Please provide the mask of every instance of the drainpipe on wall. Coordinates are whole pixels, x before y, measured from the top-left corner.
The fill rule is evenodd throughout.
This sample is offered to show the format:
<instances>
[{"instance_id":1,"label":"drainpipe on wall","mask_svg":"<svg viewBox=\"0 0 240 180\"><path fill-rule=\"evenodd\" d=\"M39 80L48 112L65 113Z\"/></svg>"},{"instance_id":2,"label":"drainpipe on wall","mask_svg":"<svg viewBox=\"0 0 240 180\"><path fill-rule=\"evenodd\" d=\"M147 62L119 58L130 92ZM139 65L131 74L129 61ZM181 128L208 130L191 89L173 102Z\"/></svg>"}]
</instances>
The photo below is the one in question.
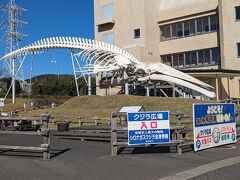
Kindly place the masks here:
<instances>
[{"instance_id":1,"label":"drainpipe on wall","mask_svg":"<svg viewBox=\"0 0 240 180\"><path fill-rule=\"evenodd\" d=\"M231 78L227 77L228 87L228 93L229 99L231 99L231 95L230 86L230 79Z\"/></svg>"},{"instance_id":2,"label":"drainpipe on wall","mask_svg":"<svg viewBox=\"0 0 240 180\"><path fill-rule=\"evenodd\" d=\"M216 77L215 83L216 85L216 100L219 101L219 78Z\"/></svg>"}]
</instances>

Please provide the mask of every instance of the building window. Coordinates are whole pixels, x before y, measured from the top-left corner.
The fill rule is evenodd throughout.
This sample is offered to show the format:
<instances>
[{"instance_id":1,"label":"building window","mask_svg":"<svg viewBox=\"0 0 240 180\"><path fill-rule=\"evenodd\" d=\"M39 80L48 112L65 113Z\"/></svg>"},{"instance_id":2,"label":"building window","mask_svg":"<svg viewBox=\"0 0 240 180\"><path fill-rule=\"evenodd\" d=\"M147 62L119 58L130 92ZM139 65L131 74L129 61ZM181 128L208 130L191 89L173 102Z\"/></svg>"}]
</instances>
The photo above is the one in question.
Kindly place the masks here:
<instances>
[{"instance_id":1,"label":"building window","mask_svg":"<svg viewBox=\"0 0 240 180\"><path fill-rule=\"evenodd\" d=\"M101 6L101 20L106 20L113 19L113 4L111 4L113 3Z\"/></svg>"},{"instance_id":2,"label":"building window","mask_svg":"<svg viewBox=\"0 0 240 180\"><path fill-rule=\"evenodd\" d=\"M192 35L196 34L196 25L195 20L191 20L190 23L190 34Z\"/></svg>"},{"instance_id":3,"label":"building window","mask_svg":"<svg viewBox=\"0 0 240 180\"><path fill-rule=\"evenodd\" d=\"M236 20L240 20L240 6L236 6L238 7L235 7L236 15Z\"/></svg>"},{"instance_id":4,"label":"building window","mask_svg":"<svg viewBox=\"0 0 240 180\"><path fill-rule=\"evenodd\" d=\"M190 65L194 66L197 66L197 53L198 52L194 51L192 52L191 53L191 60L192 64Z\"/></svg>"},{"instance_id":5,"label":"building window","mask_svg":"<svg viewBox=\"0 0 240 180\"><path fill-rule=\"evenodd\" d=\"M197 33L201 33L203 30L203 19L202 18L198 18L197 21Z\"/></svg>"},{"instance_id":6,"label":"building window","mask_svg":"<svg viewBox=\"0 0 240 180\"><path fill-rule=\"evenodd\" d=\"M220 57L219 48L215 48L211 49L212 54L211 52L212 56L211 54L212 63L219 63L220 61Z\"/></svg>"},{"instance_id":7,"label":"building window","mask_svg":"<svg viewBox=\"0 0 240 180\"><path fill-rule=\"evenodd\" d=\"M237 43L237 52L239 58L240 56L240 43Z\"/></svg>"},{"instance_id":8,"label":"building window","mask_svg":"<svg viewBox=\"0 0 240 180\"><path fill-rule=\"evenodd\" d=\"M202 51L198 51L198 62L199 64L203 64L204 62L204 51L200 50Z\"/></svg>"},{"instance_id":9,"label":"building window","mask_svg":"<svg viewBox=\"0 0 240 180\"><path fill-rule=\"evenodd\" d=\"M184 36L189 36L190 34L190 21L186 21L185 23L184 21Z\"/></svg>"},{"instance_id":10,"label":"building window","mask_svg":"<svg viewBox=\"0 0 240 180\"><path fill-rule=\"evenodd\" d=\"M210 29L211 31L215 31L219 29L218 26L219 26L217 16L213 15L211 16L210 17Z\"/></svg>"},{"instance_id":11,"label":"building window","mask_svg":"<svg viewBox=\"0 0 240 180\"><path fill-rule=\"evenodd\" d=\"M136 39L140 38L141 33L140 35L140 29L135 29L134 32L134 39Z\"/></svg>"},{"instance_id":12,"label":"building window","mask_svg":"<svg viewBox=\"0 0 240 180\"><path fill-rule=\"evenodd\" d=\"M167 65L172 66L172 60L171 55L166 55L168 56L162 56L162 63Z\"/></svg>"},{"instance_id":13,"label":"building window","mask_svg":"<svg viewBox=\"0 0 240 180\"><path fill-rule=\"evenodd\" d=\"M172 36L170 37L174 38L177 37L177 25L175 24L173 24L171 25L172 29Z\"/></svg>"},{"instance_id":14,"label":"building window","mask_svg":"<svg viewBox=\"0 0 240 180\"><path fill-rule=\"evenodd\" d=\"M185 61L186 65L185 63L186 66L191 66L192 62L191 64L191 53L190 52L186 52L185 55Z\"/></svg>"},{"instance_id":15,"label":"building window","mask_svg":"<svg viewBox=\"0 0 240 180\"><path fill-rule=\"evenodd\" d=\"M204 17L203 20L203 30L204 32L208 32L209 30L209 17Z\"/></svg>"},{"instance_id":16,"label":"building window","mask_svg":"<svg viewBox=\"0 0 240 180\"><path fill-rule=\"evenodd\" d=\"M211 62L211 60L210 49L206 49L205 51L204 49L204 63L206 64L210 64Z\"/></svg>"},{"instance_id":17,"label":"building window","mask_svg":"<svg viewBox=\"0 0 240 180\"><path fill-rule=\"evenodd\" d=\"M207 33L212 31L216 31L220 28L218 28L219 25L217 15L213 15L211 16L207 16L195 19L184 21L179 22L160 26L161 40L171 39L176 38L186 37L202 33Z\"/></svg>"},{"instance_id":18,"label":"building window","mask_svg":"<svg viewBox=\"0 0 240 180\"><path fill-rule=\"evenodd\" d=\"M194 67L209 65L217 65L220 61L219 48L212 48L208 49L198 50L196 51L184 52L176 54L163 55L161 56L162 62L163 63L170 66L177 68Z\"/></svg>"},{"instance_id":19,"label":"building window","mask_svg":"<svg viewBox=\"0 0 240 180\"><path fill-rule=\"evenodd\" d=\"M171 27L172 26L169 25L161 27L162 37L162 39L169 39L171 36Z\"/></svg>"},{"instance_id":20,"label":"building window","mask_svg":"<svg viewBox=\"0 0 240 180\"><path fill-rule=\"evenodd\" d=\"M173 67L178 67L178 55L173 55Z\"/></svg>"},{"instance_id":21,"label":"building window","mask_svg":"<svg viewBox=\"0 0 240 180\"><path fill-rule=\"evenodd\" d=\"M177 35L178 37L182 37L183 35L183 24L184 23L181 22L177 23Z\"/></svg>"},{"instance_id":22,"label":"building window","mask_svg":"<svg viewBox=\"0 0 240 180\"><path fill-rule=\"evenodd\" d=\"M112 33L108 33L110 34L106 34L102 35L102 40L101 38L102 42L103 42L111 44L115 45L113 44L115 44L114 41L114 34Z\"/></svg>"},{"instance_id":23,"label":"building window","mask_svg":"<svg viewBox=\"0 0 240 180\"><path fill-rule=\"evenodd\" d=\"M165 36L165 26L161 26L160 29L160 31L161 35L160 33L161 37L161 40L165 40L166 39Z\"/></svg>"},{"instance_id":24,"label":"building window","mask_svg":"<svg viewBox=\"0 0 240 180\"><path fill-rule=\"evenodd\" d=\"M184 67L184 54L179 54L179 59L178 66L180 67Z\"/></svg>"}]
</instances>

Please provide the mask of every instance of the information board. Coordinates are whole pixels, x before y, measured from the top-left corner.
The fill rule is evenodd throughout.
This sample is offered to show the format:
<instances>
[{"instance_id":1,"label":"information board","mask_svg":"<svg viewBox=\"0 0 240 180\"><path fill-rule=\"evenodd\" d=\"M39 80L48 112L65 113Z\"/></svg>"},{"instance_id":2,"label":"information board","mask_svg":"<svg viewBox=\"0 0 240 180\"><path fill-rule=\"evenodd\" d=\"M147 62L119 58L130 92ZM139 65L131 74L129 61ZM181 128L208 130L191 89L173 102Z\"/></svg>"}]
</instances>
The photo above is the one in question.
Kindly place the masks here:
<instances>
[{"instance_id":1,"label":"information board","mask_svg":"<svg viewBox=\"0 0 240 180\"><path fill-rule=\"evenodd\" d=\"M141 111L143 108L144 110L143 106L126 106L122 107L119 111L119 112L126 113L132 113Z\"/></svg>"},{"instance_id":2,"label":"information board","mask_svg":"<svg viewBox=\"0 0 240 180\"><path fill-rule=\"evenodd\" d=\"M132 145L157 144L170 143L170 129L169 116L169 112L167 111L165 112L144 112L132 113L128 113L127 117L128 119L128 145Z\"/></svg>"},{"instance_id":3,"label":"information board","mask_svg":"<svg viewBox=\"0 0 240 180\"><path fill-rule=\"evenodd\" d=\"M194 104L193 107L193 116L194 138L194 151L198 151L200 150L218 146L237 142L236 137L236 115L235 104Z\"/></svg>"},{"instance_id":4,"label":"information board","mask_svg":"<svg viewBox=\"0 0 240 180\"><path fill-rule=\"evenodd\" d=\"M4 107L4 98L0 98L0 107Z\"/></svg>"}]
</instances>

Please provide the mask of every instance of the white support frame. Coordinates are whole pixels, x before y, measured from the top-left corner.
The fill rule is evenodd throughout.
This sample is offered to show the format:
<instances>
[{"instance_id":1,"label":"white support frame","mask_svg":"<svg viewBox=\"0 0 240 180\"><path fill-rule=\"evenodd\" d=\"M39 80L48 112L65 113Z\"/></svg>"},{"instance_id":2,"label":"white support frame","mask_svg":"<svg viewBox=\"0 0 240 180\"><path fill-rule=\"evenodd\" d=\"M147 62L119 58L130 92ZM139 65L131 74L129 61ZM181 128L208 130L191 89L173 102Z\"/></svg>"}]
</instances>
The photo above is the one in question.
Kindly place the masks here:
<instances>
[{"instance_id":1,"label":"white support frame","mask_svg":"<svg viewBox=\"0 0 240 180\"><path fill-rule=\"evenodd\" d=\"M27 46L12 52L4 56L0 60L5 60L11 58L15 58L19 56L26 55L31 53L35 53L35 54L43 52L49 49L62 48L70 50L74 75L77 91L79 97L78 83L77 81L80 77L84 77L86 82L89 88L88 90L90 96L90 81L89 77L98 73L109 73L115 75L121 76L121 79L125 79L122 72L126 71L127 75L127 79L133 79L137 82L145 82L149 81L160 82L167 82L177 84L199 92L204 95L212 98L215 97L215 93L211 91L213 87L189 75L179 71L171 67L161 63L144 63L135 58L134 56L116 46L102 42L86 39L74 37L55 37L51 38L48 38L37 41ZM73 53L73 50L80 50L80 52L76 54Z\"/></svg>"},{"instance_id":2,"label":"white support frame","mask_svg":"<svg viewBox=\"0 0 240 180\"><path fill-rule=\"evenodd\" d=\"M78 78L76 72L75 64L74 61L75 63L74 59L74 55L72 50L70 50L71 57L73 70L74 74L75 83L77 92L77 96L80 96L79 91L78 82Z\"/></svg>"}]
</instances>

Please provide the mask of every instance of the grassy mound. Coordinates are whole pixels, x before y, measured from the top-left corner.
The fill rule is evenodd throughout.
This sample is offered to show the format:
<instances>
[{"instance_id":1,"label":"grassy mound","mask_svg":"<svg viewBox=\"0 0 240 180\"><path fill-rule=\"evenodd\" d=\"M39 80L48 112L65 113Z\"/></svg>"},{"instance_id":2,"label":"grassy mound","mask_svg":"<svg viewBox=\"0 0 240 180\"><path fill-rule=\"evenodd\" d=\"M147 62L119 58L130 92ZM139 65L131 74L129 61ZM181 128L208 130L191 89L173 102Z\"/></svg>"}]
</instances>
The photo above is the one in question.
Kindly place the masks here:
<instances>
[{"instance_id":1,"label":"grassy mound","mask_svg":"<svg viewBox=\"0 0 240 180\"><path fill-rule=\"evenodd\" d=\"M191 99L169 98L157 97L131 96L119 95L117 96L85 96L75 97L69 100L56 108L50 109L47 110L49 114L53 116L97 116L103 118L109 117L110 114L119 110L122 106L133 105L143 105L146 111L161 111L168 110L171 112L175 112L178 110L183 112L186 114L192 114L192 103L202 103L207 101L195 100ZM33 115L38 115L46 111L44 110L36 110L27 112L25 113Z\"/></svg>"}]
</instances>

